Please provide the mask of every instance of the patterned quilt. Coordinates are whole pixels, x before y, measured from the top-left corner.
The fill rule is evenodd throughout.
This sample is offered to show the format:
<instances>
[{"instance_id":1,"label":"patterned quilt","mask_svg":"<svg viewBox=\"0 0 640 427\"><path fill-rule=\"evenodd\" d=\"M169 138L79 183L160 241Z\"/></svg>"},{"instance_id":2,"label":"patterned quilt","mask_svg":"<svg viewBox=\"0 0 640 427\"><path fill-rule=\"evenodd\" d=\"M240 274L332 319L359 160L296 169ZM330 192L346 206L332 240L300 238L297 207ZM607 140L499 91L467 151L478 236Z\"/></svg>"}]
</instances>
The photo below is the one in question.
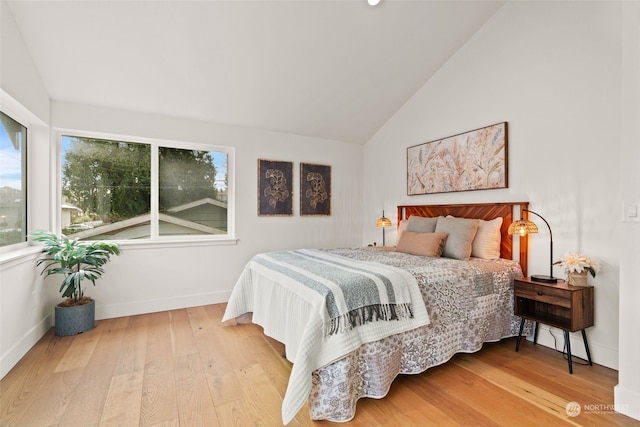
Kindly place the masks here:
<instances>
[{"instance_id":1,"label":"patterned quilt","mask_svg":"<svg viewBox=\"0 0 640 427\"><path fill-rule=\"evenodd\" d=\"M430 325L363 345L343 358L314 371L311 391L308 402L311 419L340 422L350 421L355 415L356 403L362 397L382 398L387 394L392 382L398 374L417 374L447 361L457 353L471 353L480 350L484 342L498 341L503 338L517 335L520 319L513 314L513 278L523 277L519 263L507 260L480 260L461 261L445 258L429 258L372 249L337 249L330 252L359 259L376 261L405 269L416 277L431 320ZM531 326L528 321L526 334L531 332Z\"/></svg>"},{"instance_id":2,"label":"patterned quilt","mask_svg":"<svg viewBox=\"0 0 640 427\"><path fill-rule=\"evenodd\" d=\"M285 344L287 358L293 365L282 407L283 423L287 424L299 411L307 400L312 386L312 372L317 369L343 357L364 344L430 324L429 319L416 278L403 269L390 264L344 256L329 251L305 250L272 252L255 256L246 265L232 292L223 317L223 322L251 312L253 322L263 327L264 333ZM382 316L376 320L364 321L357 320L333 334L334 320L342 318L342 313L357 317L365 313L356 308L384 302L383 306L388 307L389 298L403 302L403 307L410 307L410 316ZM327 291L323 287L332 289L331 296L345 291L344 303L349 307L337 311L336 317L332 314L335 303L327 304ZM374 292L358 292L356 288L348 292L337 284L342 279L353 282L350 286L363 290L371 285L380 288ZM388 287L383 283L391 278L394 283ZM346 270L356 274L352 277ZM357 298L358 294L367 298ZM357 300L346 303L350 299ZM303 262L299 259L302 254Z\"/></svg>"},{"instance_id":3,"label":"patterned quilt","mask_svg":"<svg viewBox=\"0 0 640 427\"><path fill-rule=\"evenodd\" d=\"M415 374L445 362L458 352L476 352L486 341L497 341L505 337L517 335L519 320L513 316L513 279L522 275L519 264L505 260L478 260L462 261L446 258L432 258L370 248L353 249L329 249L322 252L368 263L383 264L410 274L417 284L411 298L424 300L419 318L403 332L388 330L383 334L378 330L396 322L374 322L359 328L358 333L368 339L358 342L345 342L343 333L327 337L323 332L323 319L317 312L325 310L313 293L292 289L290 283L257 263L249 263L233 291L222 321L253 311L253 322L262 326L266 334L285 344L287 359L294 363L282 409L283 421L287 425L307 400L312 420L348 421L354 417L357 400L363 397L381 398L386 395L393 380L398 374ZM371 335L369 329L372 325L376 335Z\"/></svg>"}]
</instances>

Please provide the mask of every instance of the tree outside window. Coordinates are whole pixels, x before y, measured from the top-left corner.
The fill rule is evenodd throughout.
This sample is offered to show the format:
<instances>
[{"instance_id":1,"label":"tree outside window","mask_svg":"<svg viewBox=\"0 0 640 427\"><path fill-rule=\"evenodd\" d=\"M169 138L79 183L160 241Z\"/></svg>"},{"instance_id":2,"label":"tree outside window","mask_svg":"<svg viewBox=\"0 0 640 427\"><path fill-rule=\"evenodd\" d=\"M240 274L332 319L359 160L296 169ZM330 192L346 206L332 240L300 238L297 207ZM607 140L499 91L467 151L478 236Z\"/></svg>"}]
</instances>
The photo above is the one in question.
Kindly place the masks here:
<instances>
[{"instance_id":1,"label":"tree outside window","mask_svg":"<svg viewBox=\"0 0 640 427\"><path fill-rule=\"evenodd\" d=\"M94 240L125 239L146 239L158 236L215 235L226 235L228 219L226 170L228 161L227 152L159 146L143 143L119 141L71 136L63 136L62 193L63 200L62 211L63 232L72 237ZM157 212L152 212L154 194L158 194ZM158 172L152 171L153 157L157 158ZM152 221L157 223L157 232L153 232Z\"/></svg>"}]
</instances>

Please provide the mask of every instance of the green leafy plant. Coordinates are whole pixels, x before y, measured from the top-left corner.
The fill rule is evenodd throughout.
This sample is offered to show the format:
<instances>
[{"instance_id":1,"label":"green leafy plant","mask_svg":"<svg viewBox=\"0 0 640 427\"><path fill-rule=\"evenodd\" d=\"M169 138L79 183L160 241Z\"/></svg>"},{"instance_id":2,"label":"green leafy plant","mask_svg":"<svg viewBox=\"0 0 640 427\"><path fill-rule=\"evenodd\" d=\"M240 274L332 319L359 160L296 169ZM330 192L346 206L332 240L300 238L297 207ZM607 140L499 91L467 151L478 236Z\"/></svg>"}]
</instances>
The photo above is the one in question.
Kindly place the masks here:
<instances>
[{"instance_id":1,"label":"green leafy plant","mask_svg":"<svg viewBox=\"0 0 640 427\"><path fill-rule=\"evenodd\" d=\"M62 274L64 278L59 290L63 298L67 298L67 305L78 305L84 303L84 291L82 287L83 280L89 280L95 287L95 281L100 278L104 272L102 267L111 259L111 255L120 255L120 249L118 244L112 242L96 241L82 241L70 239L64 235L60 235L50 232L39 230L32 234L32 241L44 243L42 251L44 255L36 262L36 267L44 265L41 274L47 276L54 274Z\"/></svg>"}]
</instances>

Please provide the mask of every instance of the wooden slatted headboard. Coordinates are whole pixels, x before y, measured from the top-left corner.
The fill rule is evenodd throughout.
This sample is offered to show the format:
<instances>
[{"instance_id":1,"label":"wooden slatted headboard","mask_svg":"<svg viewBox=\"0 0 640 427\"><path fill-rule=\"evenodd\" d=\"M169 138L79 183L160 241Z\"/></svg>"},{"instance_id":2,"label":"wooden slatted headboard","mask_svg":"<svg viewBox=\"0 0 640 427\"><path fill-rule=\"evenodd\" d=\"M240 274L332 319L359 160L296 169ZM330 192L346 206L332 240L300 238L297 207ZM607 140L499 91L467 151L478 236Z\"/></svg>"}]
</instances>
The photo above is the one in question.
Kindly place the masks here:
<instances>
[{"instance_id":1,"label":"wooden slatted headboard","mask_svg":"<svg viewBox=\"0 0 640 427\"><path fill-rule=\"evenodd\" d=\"M402 219L407 219L411 216L434 217L451 215L457 217L490 220L500 217L504 218L501 229L501 258L510 259L514 259L513 246L513 236L508 234L508 228L514 219L514 214L520 214L522 219L527 219L527 212L523 212L523 209L528 209L528 202L512 202L510 203L492 203L470 204L436 205L414 205L398 206L397 211L398 226ZM519 262L522 268L524 276L527 277L528 245L528 237L520 237L519 254ZM515 206L520 209L515 211Z\"/></svg>"}]
</instances>

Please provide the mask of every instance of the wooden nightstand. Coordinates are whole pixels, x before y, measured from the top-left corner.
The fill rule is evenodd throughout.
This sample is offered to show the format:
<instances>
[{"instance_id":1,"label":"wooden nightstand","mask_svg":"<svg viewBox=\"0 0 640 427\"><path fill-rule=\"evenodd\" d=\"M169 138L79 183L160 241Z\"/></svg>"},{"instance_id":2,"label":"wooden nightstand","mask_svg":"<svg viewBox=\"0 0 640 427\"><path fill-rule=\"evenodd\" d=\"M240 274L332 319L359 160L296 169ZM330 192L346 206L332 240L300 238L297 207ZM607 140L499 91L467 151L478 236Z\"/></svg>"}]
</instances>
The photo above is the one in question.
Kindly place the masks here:
<instances>
[{"instance_id":1,"label":"wooden nightstand","mask_svg":"<svg viewBox=\"0 0 640 427\"><path fill-rule=\"evenodd\" d=\"M536 322L534 334L534 344L537 340L538 322L564 330L564 340L567 351L569 372L572 373L572 360L569 335L570 332L581 330L589 365L592 365L585 329L594 325L594 288L570 286L564 281L560 280L556 283L535 282L528 277L514 280L514 314L522 318L515 350L518 352L524 324L526 318Z\"/></svg>"}]
</instances>

